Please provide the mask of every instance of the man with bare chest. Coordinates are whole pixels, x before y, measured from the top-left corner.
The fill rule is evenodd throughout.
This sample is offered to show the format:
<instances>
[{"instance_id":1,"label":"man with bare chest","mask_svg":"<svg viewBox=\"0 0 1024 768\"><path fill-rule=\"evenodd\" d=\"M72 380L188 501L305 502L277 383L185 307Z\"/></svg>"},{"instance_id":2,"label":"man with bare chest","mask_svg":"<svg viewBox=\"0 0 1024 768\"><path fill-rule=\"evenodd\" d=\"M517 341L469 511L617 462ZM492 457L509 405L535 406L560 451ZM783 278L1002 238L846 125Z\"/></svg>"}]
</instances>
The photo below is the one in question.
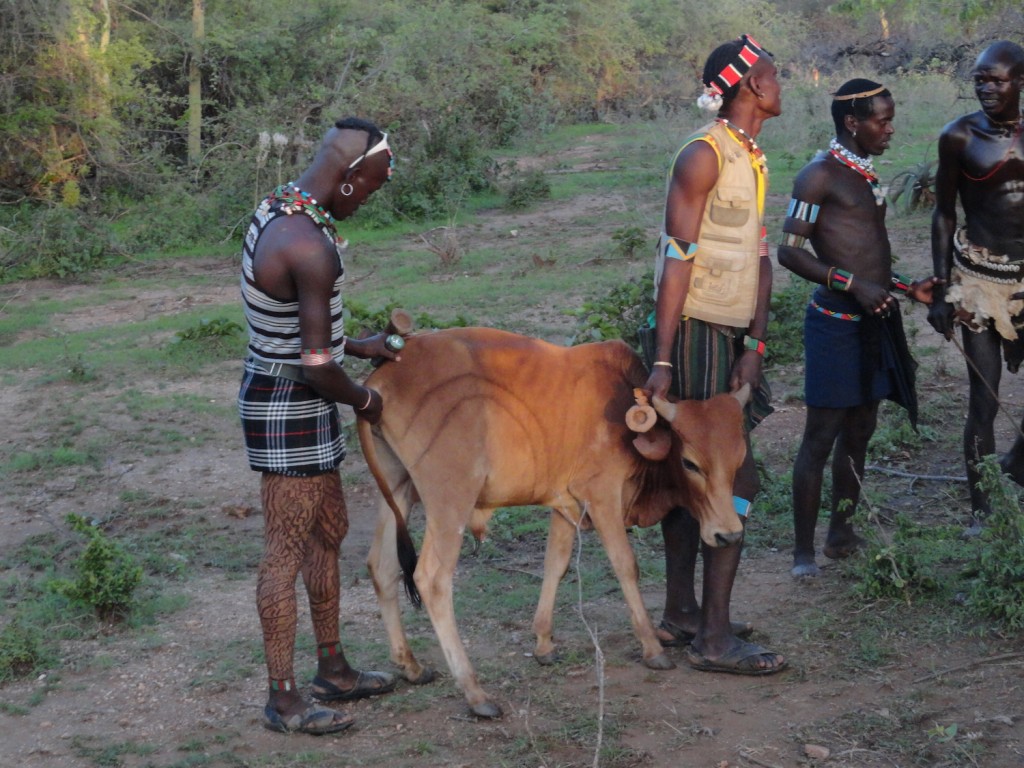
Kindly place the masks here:
<instances>
[{"instance_id":1,"label":"man with bare chest","mask_svg":"<svg viewBox=\"0 0 1024 768\"><path fill-rule=\"evenodd\" d=\"M948 340L952 338L954 325L960 324L970 386L969 405L963 444L972 510L969 534L980 532L981 521L990 510L986 494L977 487L979 476L975 465L979 458L995 452L994 423L999 407L998 396L1001 373L1001 351L1008 370L1015 373L1024 359L1024 338L1019 331L1024 325L1024 143L1019 99L1024 82L1024 49L1009 41L992 43L979 55L971 75L981 109L946 124L939 139L939 163L936 178L936 201L932 224L932 251L935 274L949 280L948 288L936 291L936 300L929 312L929 323ZM1024 437L1019 436L1010 450L1000 460L1001 467L1017 482L1024 485ZM957 197L964 212L964 225L957 227Z\"/></svg>"},{"instance_id":2,"label":"man with bare chest","mask_svg":"<svg viewBox=\"0 0 1024 768\"><path fill-rule=\"evenodd\" d=\"M793 470L794 538L794 577L818 576L814 543L825 463L833 453L831 517L823 553L832 559L849 556L860 542L850 522L858 500L868 442L875 429L879 401L888 398L906 407L915 423L914 362L907 347L895 292L929 303L935 278L911 283L892 270L892 256L885 222L886 206L883 191L871 159L887 150L894 131L895 104L889 90L865 78L846 82L835 92L831 110L837 133L828 152L822 152L797 174L778 252L779 264L818 285L805 315L805 396L807 414L804 434Z\"/></svg>"}]
</instances>

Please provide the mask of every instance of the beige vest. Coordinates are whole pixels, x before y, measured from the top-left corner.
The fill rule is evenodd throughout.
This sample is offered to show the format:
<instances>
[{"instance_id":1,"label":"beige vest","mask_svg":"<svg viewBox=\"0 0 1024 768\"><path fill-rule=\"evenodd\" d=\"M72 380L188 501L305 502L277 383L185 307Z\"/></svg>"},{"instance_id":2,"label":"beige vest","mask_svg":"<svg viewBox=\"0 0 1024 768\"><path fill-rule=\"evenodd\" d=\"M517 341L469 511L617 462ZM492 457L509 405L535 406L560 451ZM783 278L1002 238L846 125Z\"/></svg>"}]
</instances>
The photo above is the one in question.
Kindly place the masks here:
<instances>
[{"instance_id":1,"label":"beige vest","mask_svg":"<svg viewBox=\"0 0 1024 768\"><path fill-rule=\"evenodd\" d=\"M706 135L712 139L719 155L719 178L705 206L689 288L683 310L683 315L712 323L736 327L747 327L754 316L760 265L759 248L763 224L758 209L758 181L748 153L729 133L724 125L714 122L697 131L683 146ZM664 249L659 247L655 286L660 282ZM663 229L661 246L666 236Z\"/></svg>"}]
</instances>

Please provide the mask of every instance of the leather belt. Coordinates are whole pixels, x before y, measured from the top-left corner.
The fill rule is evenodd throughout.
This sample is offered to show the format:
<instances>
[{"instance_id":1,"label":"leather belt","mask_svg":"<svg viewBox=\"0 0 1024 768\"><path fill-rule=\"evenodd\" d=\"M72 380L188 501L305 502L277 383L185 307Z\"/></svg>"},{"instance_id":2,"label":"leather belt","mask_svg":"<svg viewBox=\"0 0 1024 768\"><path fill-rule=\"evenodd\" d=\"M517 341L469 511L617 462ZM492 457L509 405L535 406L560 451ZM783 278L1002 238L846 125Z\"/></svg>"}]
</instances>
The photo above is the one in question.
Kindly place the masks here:
<instances>
[{"instance_id":1,"label":"leather belt","mask_svg":"<svg viewBox=\"0 0 1024 768\"><path fill-rule=\"evenodd\" d=\"M293 381L304 384L308 383L304 375L302 366L283 363L271 363L250 357L245 361L257 372L268 375Z\"/></svg>"}]
</instances>

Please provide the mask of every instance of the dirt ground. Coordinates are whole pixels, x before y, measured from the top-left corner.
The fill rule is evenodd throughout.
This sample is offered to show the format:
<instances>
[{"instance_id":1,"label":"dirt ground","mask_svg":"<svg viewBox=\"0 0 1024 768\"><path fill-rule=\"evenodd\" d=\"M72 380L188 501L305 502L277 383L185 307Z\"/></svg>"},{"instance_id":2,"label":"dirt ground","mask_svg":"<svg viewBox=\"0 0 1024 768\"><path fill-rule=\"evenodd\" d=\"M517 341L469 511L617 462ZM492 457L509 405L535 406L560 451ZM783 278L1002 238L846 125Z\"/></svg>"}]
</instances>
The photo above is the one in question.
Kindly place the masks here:
<instances>
[{"instance_id":1,"label":"dirt ground","mask_svg":"<svg viewBox=\"0 0 1024 768\"><path fill-rule=\"evenodd\" d=\"M678 668L656 673L643 668L620 593L616 589L583 607L588 625L596 627L605 664L600 686L586 626L572 610L555 618L562 647L574 651L562 666L543 670L529 656L533 643L528 621L516 626L499 615L460 616L461 630L485 687L506 711L502 720L475 721L448 675L422 689L403 684L388 696L349 705L358 725L336 737L282 736L260 727L265 688L255 605L255 570L234 576L190 562L190 577L167 587L187 597L187 605L139 631L112 630L64 645L62 668L0 688L0 765L23 768L92 768L96 766L533 766L683 766L695 768L826 766L1024 766L1024 697L1020 686L1024 645L1018 637L952 635L894 637L883 608L850 604L840 565L830 563L819 580L796 582L790 577L789 543L749 549L734 590L733 614L756 625L755 639L787 655L790 669L765 679L710 674L688 669L679 648L669 651ZM204 427L208 436L176 452L138 452L125 433L141 419L119 404L119 384L99 386L95 409L104 416L89 428L113 441L101 471L81 469L41 477L37 483L10 483L0 493L0 555L7 555L30 536L60 528L65 514L109 511L127 491L157 493L179 523L192 515L239 539L259 540L261 527L257 478L245 465L236 423L227 415L201 425L202 416L182 413L179 430ZM375 522L377 494L355 449L343 467L352 526L343 548L343 636L357 665L388 668L386 641L364 565ZM150 291L62 317L62 330L95 328L236 300L235 263L190 261L166 266L167 270L195 270L213 278L184 299L172 289ZM6 428L0 440L5 453L46 445L56 435L48 425L73 385L40 381L38 371L5 371L0 403ZM780 409L757 430L757 450L776 471L785 472L803 427L803 408L782 382L776 392ZM130 387L163 395L200 393L215 405L234 403L239 366L231 361L172 384L140 372ZM948 522L966 514L962 485L921 483L895 497L892 504ZM4 287L3 311L10 312L41 296L60 301L101 287L41 282ZM962 409L965 377L954 346L939 344L922 330L922 342L948 361L948 376L922 385L955 389ZM444 671L444 662L427 621L419 616L410 633L422 658ZM958 475L962 472L956 449L944 449L916 465L921 473ZM530 578L539 572L544 548L517 552L505 578ZM299 680L312 675L308 615L301 614ZM662 585L649 579L642 586L653 618L660 617ZM1003 395L1011 403L1022 399L1019 379L1010 377ZM888 652L869 662L873 632ZM464 555L459 578L482 566ZM962 410L937 428L960 429ZM569 576L561 590L575 589Z\"/></svg>"}]
</instances>

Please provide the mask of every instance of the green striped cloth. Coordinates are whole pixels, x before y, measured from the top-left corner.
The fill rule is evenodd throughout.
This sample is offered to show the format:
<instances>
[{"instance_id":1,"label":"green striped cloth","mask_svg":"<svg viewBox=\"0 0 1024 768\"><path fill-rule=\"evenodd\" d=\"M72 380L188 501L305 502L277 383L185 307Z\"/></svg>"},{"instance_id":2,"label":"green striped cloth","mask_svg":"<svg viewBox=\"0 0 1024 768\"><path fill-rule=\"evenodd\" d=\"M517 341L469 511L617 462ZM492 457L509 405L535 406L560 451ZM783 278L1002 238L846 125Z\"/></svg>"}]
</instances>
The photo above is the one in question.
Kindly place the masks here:
<instances>
[{"instance_id":1,"label":"green striped cloth","mask_svg":"<svg viewBox=\"0 0 1024 768\"><path fill-rule=\"evenodd\" d=\"M717 327L693 318L683 318L674 340L670 361L673 365L670 394L680 399L706 399L716 394L729 391L729 380L736 357L743 352L742 334L731 336ZM774 410L770 403L772 390L763 376L762 381L745 410L747 430L752 429ZM642 355L649 370L655 357L655 332L651 324L644 324L638 331Z\"/></svg>"}]
</instances>

